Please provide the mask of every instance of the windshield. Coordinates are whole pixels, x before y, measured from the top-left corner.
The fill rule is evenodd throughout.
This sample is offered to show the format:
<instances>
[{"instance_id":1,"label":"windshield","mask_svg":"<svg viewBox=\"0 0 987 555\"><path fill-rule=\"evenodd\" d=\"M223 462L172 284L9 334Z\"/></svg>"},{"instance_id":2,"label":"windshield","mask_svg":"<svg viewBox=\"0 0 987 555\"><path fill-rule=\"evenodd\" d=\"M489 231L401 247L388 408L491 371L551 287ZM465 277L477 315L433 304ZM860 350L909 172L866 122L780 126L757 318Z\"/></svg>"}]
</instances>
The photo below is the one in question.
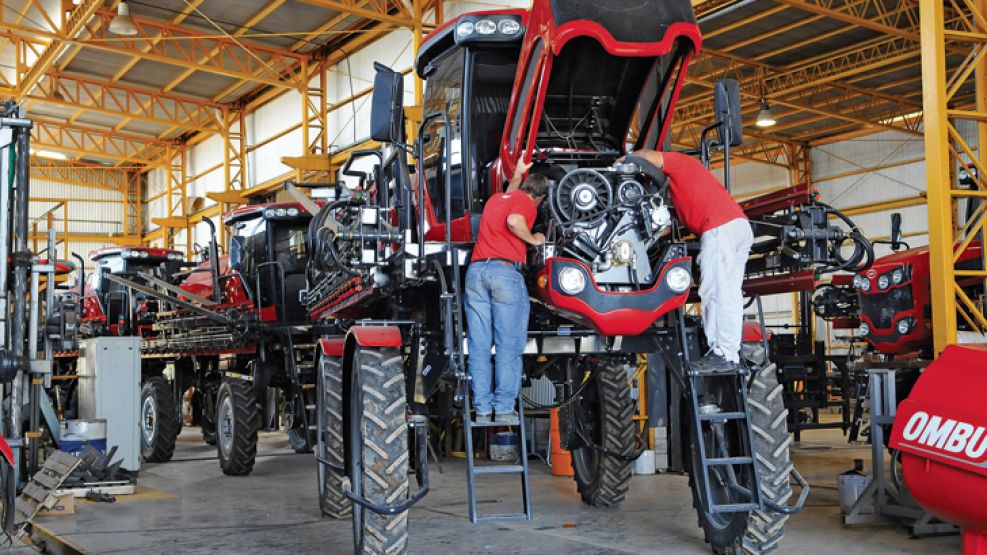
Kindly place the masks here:
<instances>
[{"instance_id":1,"label":"windshield","mask_svg":"<svg viewBox=\"0 0 987 555\"><path fill-rule=\"evenodd\" d=\"M306 245L305 239L308 225L308 221L290 221L274 223L274 250L276 259L280 264L286 274L304 272L307 260Z\"/></svg>"}]
</instances>

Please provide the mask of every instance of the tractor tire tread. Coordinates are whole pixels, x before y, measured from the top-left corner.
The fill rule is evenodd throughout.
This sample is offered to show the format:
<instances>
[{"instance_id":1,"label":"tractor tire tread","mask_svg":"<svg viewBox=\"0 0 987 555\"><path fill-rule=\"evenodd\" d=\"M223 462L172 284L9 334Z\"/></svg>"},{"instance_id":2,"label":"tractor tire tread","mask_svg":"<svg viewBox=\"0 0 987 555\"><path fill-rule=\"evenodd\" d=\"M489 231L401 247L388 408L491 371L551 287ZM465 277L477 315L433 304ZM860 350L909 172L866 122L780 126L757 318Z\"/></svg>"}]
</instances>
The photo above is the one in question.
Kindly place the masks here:
<instances>
[{"instance_id":1,"label":"tractor tire tread","mask_svg":"<svg viewBox=\"0 0 987 555\"><path fill-rule=\"evenodd\" d=\"M233 441L230 459L223 457L220 441L217 437L217 449L222 470L226 475L237 476L245 476L251 473L255 462L257 449L259 417L253 385L240 380L231 380L223 382L217 399L217 408L222 405L224 394L230 395L232 399L234 412ZM217 417L217 435L218 437L218 415Z\"/></svg>"},{"instance_id":2,"label":"tractor tire tread","mask_svg":"<svg viewBox=\"0 0 987 555\"><path fill-rule=\"evenodd\" d=\"M597 373L596 378L604 416L601 436L603 449L611 453L628 453L634 448L636 435L635 423L633 419L635 407L631 395L631 389L623 364L609 363ZM632 475L633 461L623 459L606 454L600 454L597 476L580 478L576 475L577 488L583 501L591 506L609 508L615 508L624 501Z\"/></svg>"},{"instance_id":3,"label":"tractor tire tread","mask_svg":"<svg viewBox=\"0 0 987 555\"><path fill-rule=\"evenodd\" d=\"M151 377L143 384L141 402L148 395L154 395L157 409L156 420L157 430L156 436L150 445L145 445L142 437L141 445L142 449L142 456L145 462L158 463L170 461L174 454L177 438L180 428L177 406L172 387L167 380L162 377Z\"/></svg>"},{"instance_id":4,"label":"tractor tire tread","mask_svg":"<svg viewBox=\"0 0 987 555\"><path fill-rule=\"evenodd\" d=\"M343 399L341 394L343 386L342 362L339 358L326 356L319 358L328 388L323 390L322 397L325 403L324 412L324 435L326 446L325 458L334 464L341 467L344 465L343 414ZM325 480L320 497L320 506L323 516L334 518L343 518L350 517L352 513L352 503L343 491L343 480L337 473L325 469ZM322 380L323 376L316 378Z\"/></svg>"},{"instance_id":5,"label":"tractor tire tread","mask_svg":"<svg viewBox=\"0 0 987 555\"><path fill-rule=\"evenodd\" d=\"M406 395L402 359L399 350L394 348L370 349L359 347L357 356L362 370L363 414L362 430L363 436L363 466L362 495L372 502L379 504L393 504L406 497L409 490L408 472L409 468L408 433L406 414ZM362 519L363 555L394 555L406 552L408 537L408 511L389 516L365 510Z\"/></svg>"}]
</instances>

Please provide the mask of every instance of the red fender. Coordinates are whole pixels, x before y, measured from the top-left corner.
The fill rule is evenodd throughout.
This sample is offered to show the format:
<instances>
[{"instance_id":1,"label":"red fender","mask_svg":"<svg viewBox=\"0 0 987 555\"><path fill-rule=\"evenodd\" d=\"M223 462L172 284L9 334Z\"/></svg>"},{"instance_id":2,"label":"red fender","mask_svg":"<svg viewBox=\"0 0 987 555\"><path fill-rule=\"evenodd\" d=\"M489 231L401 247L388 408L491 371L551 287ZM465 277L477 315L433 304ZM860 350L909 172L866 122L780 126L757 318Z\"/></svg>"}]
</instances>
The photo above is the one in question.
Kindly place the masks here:
<instances>
[{"instance_id":1,"label":"red fender","mask_svg":"<svg viewBox=\"0 0 987 555\"><path fill-rule=\"evenodd\" d=\"M332 337L328 338L320 338L317 343L323 356L342 357L344 353L346 338L344 337Z\"/></svg>"},{"instance_id":2,"label":"red fender","mask_svg":"<svg viewBox=\"0 0 987 555\"><path fill-rule=\"evenodd\" d=\"M3 457L11 466L15 466L14 460L14 456L13 452L11 448L3 436L0 436L0 453Z\"/></svg>"},{"instance_id":3,"label":"red fender","mask_svg":"<svg viewBox=\"0 0 987 555\"><path fill-rule=\"evenodd\" d=\"M353 337L357 344L363 347L401 347L403 343L399 327L393 326L354 326L349 331L348 335Z\"/></svg>"}]
</instances>

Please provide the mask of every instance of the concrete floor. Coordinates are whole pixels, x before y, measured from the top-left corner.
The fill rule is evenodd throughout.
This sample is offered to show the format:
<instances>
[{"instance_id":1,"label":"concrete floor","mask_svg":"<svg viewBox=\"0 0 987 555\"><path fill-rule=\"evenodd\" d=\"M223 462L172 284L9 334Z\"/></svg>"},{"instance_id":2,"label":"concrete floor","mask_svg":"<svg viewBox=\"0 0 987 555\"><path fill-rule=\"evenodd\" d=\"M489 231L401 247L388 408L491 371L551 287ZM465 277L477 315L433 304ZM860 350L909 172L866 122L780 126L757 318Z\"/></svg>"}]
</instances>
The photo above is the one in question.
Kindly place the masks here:
<instances>
[{"instance_id":1,"label":"concrete floor","mask_svg":"<svg viewBox=\"0 0 987 555\"><path fill-rule=\"evenodd\" d=\"M201 444L197 428L184 431L173 462L147 465L142 469L139 494L119 497L115 504L79 503L76 516L43 517L37 522L65 540L91 553L191 554L206 553L352 553L350 522L321 519L317 508L315 468L311 455L294 455L282 434L262 434L260 454L252 476L238 478L221 475L213 448ZM572 479L553 477L542 463L531 464L534 521L472 524L466 519L465 463L445 460L445 473L432 472L433 491L411 511L410 553L503 554L710 553L696 524L686 477L674 475L636 476L623 507L611 511L588 508L579 502ZM868 449L848 447L839 432L821 431L806 433L793 458L814 488L805 509L790 520L781 552L826 554L927 553L960 553L959 536L912 539L897 523L843 529L837 504L836 475L851 466L852 458L867 458ZM515 511L516 478L485 477L480 497L483 512Z\"/></svg>"}]
</instances>

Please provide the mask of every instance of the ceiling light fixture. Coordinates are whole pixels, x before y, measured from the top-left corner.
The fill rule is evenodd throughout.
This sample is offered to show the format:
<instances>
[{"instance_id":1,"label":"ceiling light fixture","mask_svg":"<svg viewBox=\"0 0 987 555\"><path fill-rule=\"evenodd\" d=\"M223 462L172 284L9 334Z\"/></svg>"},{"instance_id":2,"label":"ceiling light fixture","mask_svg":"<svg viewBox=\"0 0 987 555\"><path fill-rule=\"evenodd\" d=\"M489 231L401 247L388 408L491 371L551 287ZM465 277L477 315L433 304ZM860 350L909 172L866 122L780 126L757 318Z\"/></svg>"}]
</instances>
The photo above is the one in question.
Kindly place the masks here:
<instances>
[{"instance_id":1,"label":"ceiling light fixture","mask_svg":"<svg viewBox=\"0 0 987 555\"><path fill-rule=\"evenodd\" d=\"M130 36L138 34L138 30L130 15L129 5L122 0L118 6L117 15L111 21L107 30L115 35Z\"/></svg>"},{"instance_id":2,"label":"ceiling light fixture","mask_svg":"<svg viewBox=\"0 0 987 555\"><path fill-rule=\"evenodd\" d=\"M756 127L765 128L773 126L776 124L776 120L769 106L767 99L762 98L760 102L760 111L757 116L756 123Z\"/></svg>"},{"instance_id":3,"label":"ceiling light fixture","mask_svg":"<svg viewBox=\"0 0 987 555\"><path fill-rule=\"evenodd\" d=\"M63 153L54 151L46 150L39 150L31 154L43 158L58 160L67 160L67 155Z\"/></svg>"}]
</instances>

